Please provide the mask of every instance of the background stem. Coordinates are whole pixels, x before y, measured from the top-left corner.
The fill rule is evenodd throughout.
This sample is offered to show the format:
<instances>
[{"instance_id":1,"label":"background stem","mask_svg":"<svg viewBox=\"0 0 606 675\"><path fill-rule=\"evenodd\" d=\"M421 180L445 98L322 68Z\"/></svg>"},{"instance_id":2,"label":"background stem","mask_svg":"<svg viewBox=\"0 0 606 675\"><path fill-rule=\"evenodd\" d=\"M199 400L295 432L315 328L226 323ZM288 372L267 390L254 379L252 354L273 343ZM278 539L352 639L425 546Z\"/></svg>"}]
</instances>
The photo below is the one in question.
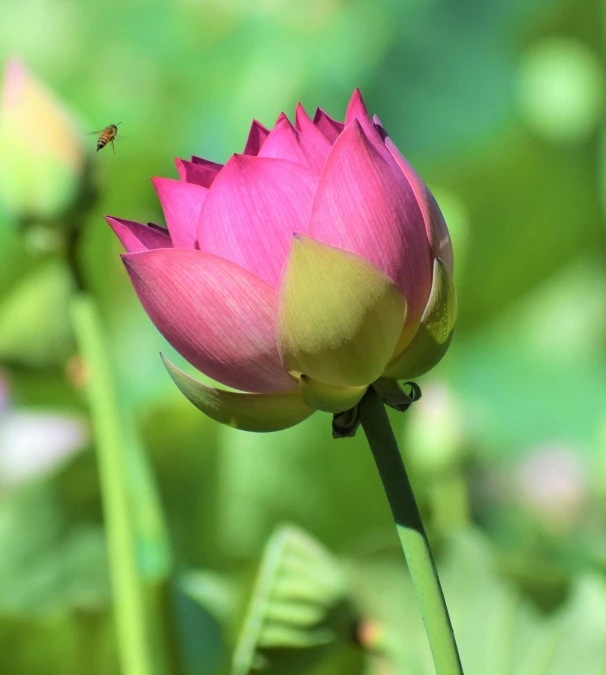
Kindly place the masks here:
<instances>
[{"instance_id":1,"label":"background stem","mask_svg":"<svg viewBox=\"0 0 606 675\"><path fill-rule=\"evenodd\" d=\"M166 583L170 568L170 556L150 479L142 469L143 463L125 407L121 405L95 302L88 294L76 293L72 301L71 314L76 340L87 371L87 389L95 439L99 468L109 563L111 576L121 672L125 675L163 675L179 672L175 664L169 665L172 655L161 627L160 608L154 598Z\"/></svg>"},{"instance_id":2,"label":"background stem","mask_svg":"<svg viewBox=\"0 0 606 675\"><path fill-rule=\"evenodd\" d=\"M463 671L445 601L427 537L407 474L383 402L371 386L361 404L361 423L372 451L395 520L398 533L415 589L433 658L437 675L462 675Z\"/></svg>"}]
</instances>

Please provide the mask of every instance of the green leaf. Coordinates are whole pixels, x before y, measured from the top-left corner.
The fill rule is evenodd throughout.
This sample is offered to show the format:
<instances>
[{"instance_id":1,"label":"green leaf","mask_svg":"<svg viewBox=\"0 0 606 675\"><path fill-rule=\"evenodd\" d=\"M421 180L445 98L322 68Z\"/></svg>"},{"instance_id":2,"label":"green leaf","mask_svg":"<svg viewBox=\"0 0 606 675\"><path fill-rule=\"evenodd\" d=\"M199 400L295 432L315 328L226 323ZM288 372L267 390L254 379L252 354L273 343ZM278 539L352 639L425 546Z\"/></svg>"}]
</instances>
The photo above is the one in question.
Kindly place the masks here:
<instances>
[{"instance_id":1,"label":"green leaf","mask_svg":"<svg viewBox=\"0 0 606 675\"><path fill-rule=\"evenodd\" d=\"M307 651L335 643L353 624L355 615L348 601L349 594L346 575L335 559L319 544L301 531L291 526L283 526L276 531L266 546L256 584L233 659L232 675L246 675L262 664L267 668L277 664L283 656L282 650L287 650L295 663L297 650Z\"/></svg>"},{"instance_id":2,"label":"green leaf","mask_svg":"<svg viewBox=\"0 0 606 675\"><path fill-rule=\"evenodd\" d=\"M218 620L226 624L234 619L237 608L237 587L233 579L207 570L192 570L181 575L179 583L182 590Z\"/></svg>"}]
</instances>

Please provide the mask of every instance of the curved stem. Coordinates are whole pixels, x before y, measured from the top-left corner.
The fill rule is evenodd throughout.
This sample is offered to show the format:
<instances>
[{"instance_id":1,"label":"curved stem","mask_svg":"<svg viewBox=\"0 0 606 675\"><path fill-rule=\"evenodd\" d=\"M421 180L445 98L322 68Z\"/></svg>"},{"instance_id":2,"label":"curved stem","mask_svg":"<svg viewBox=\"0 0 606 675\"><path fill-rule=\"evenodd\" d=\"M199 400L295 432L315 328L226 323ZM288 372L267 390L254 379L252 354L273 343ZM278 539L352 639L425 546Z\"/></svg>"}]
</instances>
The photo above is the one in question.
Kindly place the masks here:
<instances>
[{"instance_id":1,"label":"curved stem","mask_svg":"<svg viewBox=\"0 0 606 675\"><path fill-rule=\"evenodd\" d=\"M370 387L361 404L360 417L362 426L372 451L391 508L416 594L433 658L437 675L464 675L444 597L427 537L414 496L384 405L378 394Z\"/></svg>"}]
</instances>

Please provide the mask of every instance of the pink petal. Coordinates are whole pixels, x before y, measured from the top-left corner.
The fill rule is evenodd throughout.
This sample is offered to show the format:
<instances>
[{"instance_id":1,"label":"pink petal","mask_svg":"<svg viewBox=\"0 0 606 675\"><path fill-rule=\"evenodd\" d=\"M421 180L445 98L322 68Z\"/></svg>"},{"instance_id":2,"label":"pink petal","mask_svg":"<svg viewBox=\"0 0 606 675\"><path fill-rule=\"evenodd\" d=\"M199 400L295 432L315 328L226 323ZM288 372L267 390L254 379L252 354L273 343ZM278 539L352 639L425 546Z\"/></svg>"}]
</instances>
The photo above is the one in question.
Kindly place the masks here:
<instances>
[{"instance_id":1,"label":"pink petal","mask_svg":"<svg viewBox=\"0 0 606 675\"><path fill-rule=\"evenodd\" d=\"M310 163L301 145L299 135L285 114L281 113L274 127L269 134L258 154L258 157L273 158L286 160L300 164L306 167L310 167Z\"/></svg>"},{"instance_id":2,"label":"pink petal","mask_svg":"<svg viewBox=\"0 0 606 675\"><path fill-rule=\"evenodd\" d=\"M171 240L167 232L163 233L151 227L132 221L106 216L106 220L110 225L128 253L132 253L142 251L161 248L171 248L172 244Z\"/></svg>"},{"instance_id":3,"label":"pink petal","mask_svg":"<svg viewBox=\"0 0 606 675\"><path fill-rule=\"evenodd\" d=\"M192 154L191 158L191 162L195 164L204 165L214 169L216 172L220 171L223 165L201 157Z\"/></svg>"},{"instance_id":4,"label":"pink petal","mask_svg":"<svg viewBox=\"0 0 606 675\"><path fill-rule=\"evenodd\" d=\"M175 158L176 167L181 181L198 185L206 188L210 187L216 176L221 169L223 165L205 160L198 162L187 161L179 158Z\"/></svg>"},{"instance_id":5,"label":"pink petal","mask_svg":"<svg viewBox=\"0 0 606 675\"><path fill-rule=\"evenodd\" d=\"M374 125L384 143L388 135L386 130L384 126L379 117L375 114L373 117L373 121Z\"/></svg>"},{"instance_id":6,"label":"pink petal","mask_svg":"<svg viewBox=\"0 0 606 675\"><path fill-rule=\"evenodd\" d=\"M318 178L313 171L299 164L279 159L234 155L227 163L209 191L200 218L198 237L200 249L227 259L245 268L273 286L277 285L283 265L288 253L292 232L306 233L309 229L309 219Z\"/></svg>"},{"instance_id":7,"label":"pink petal","mask_svg":"<svg viewBox=\"0 0 606 675\"><path fill-rule=\"evenodd\" d=\"M414 193L422 213L425 225L427 237L434 256L441 259L452 275L453 271L453 254L450 236L442 213L432 193L400 152L391 138L387 136L385 142L386 147L391 153L402 170Z\"/></svg>"},{"instance_id":8,"label":"pink petal","mask_svg":"<svg viewBox=\"0 0 606 675\"><path fill-rule=\"evenodd\" d=\"M314 116L313 123L323 134L332 145L334 143L339 135L343 130L345 125L342 123L335 120L320 108L317 108Z\"/></svg>"},{"instance_id":9,"label":"pink petal","mask_svg":"<svg viewBox=\"0 0 606 675\"><path fill-rule=\"evenodd\" d=\"M228 386L251 392L280 392L296 389L296 384L286 373L281 363L276 343L273 314L275 295L274 289L253 275L228 261L199 251L179 249L161 249L141 253L123 254L122 258L145 311L168 342L193 365L210 377Z\"/></svg>"},{"instance_id":10,"label":"pink petal","mask_svg":"<svg viewBox=\"0 0 606 675\"><path fill-rule=\"evenodd\" d=\"M345 125L349 125L352 121L357 120L369 141L372 143L384 159L390 164L395 165L394 159L386 148L382 137L369 115L362 97L360 90L356 88L349 102L346 114Z\"/></svg>"},{"instance_id":11,"label":"pink petal","mask_svg":"<svg viewBox=\"0 0 606 675\"><path fill-rule=\"evenodd\" d=\"M385 162L366 137L359 123L355 121L347 126L334 145L320 178L312 213L310 235L323 242L360 255L375 264L400 286L408 303L407 323L413 323L421 315L430 291L432 275L432 257L425 233L422 215L411 187L401 172Z\"/></svg>"},{"instance_id":12,"label":"pink petal","mask_svg":"<svg viewBox=\"0 0 606 675\"><path fill-rule=\"evenodd\" d=\"M256 120L253 119L243 154L256 156L259 152L263 144L270 132L266 127Z\"/></svg>"},{"instance_id":13,"label":"pink petal","mask_svg":"<svg viewBox=\"0 0 606 675\"><path fill-rule=\"evenodd\" d=\"M311 166L320 172L329 154L331 147L331 143L311 120L299 102L296 108L295 127L298 132L302 146Z\"/></svg>"},{"instance_id":14,"label":"pink petal","mask_svg":"<svg viewBox=\"0 0 606 675\"><path fill-rule=\"evenodd\" d=\"M169 236L169 234L167 228L158 224L152 222L148 222L146 227L148 227L167 236Z\"/></svg>"},{"instance_id":15,"label":"pink petal","mask_svg":"<svg viewBox=\"0 0 606 675\"><path fill-rule=\"evenodd\" d=\"M207 189L196 184L177 181L172 179L155 177L152 181L163 209L165 219L175 248L195 248L195 243L199 216L208 191Z\"/></svg>"}]
</instances>

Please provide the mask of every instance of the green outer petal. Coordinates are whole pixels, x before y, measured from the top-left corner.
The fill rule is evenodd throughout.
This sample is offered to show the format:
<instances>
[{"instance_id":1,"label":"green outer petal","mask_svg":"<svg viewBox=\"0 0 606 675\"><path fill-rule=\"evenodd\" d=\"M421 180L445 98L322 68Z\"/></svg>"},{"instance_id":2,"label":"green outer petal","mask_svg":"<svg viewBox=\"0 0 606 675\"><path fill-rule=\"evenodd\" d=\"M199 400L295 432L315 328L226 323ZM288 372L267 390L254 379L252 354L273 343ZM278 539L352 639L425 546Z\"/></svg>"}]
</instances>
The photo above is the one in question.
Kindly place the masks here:
<instances>
[{"instance_id":1,"label":"green outer petal","mask_svg":"<svg viewBox=\"0 0 606 675\"><path fill-rule=\"evenodd\" d=\"M424 311L418 331L409 346L386 367L384 375L396 379L406 379L418 377L429 371L439 362L446 352L452 338L457 313L455 288L451 273L440 259L436 258L434 262L432 287L430 297Z\"/></svg>"},{"instance_id":2,"label":"green outer petal","mask_svg":"<svg viewBox=\"0 0 606 675\"><path fill-rule=\"evenodd\" d=\"M165 356L161 355L164 363L172 379L184 395L201 411L216 421L238 429L257 432L270 432L285 429L297 424L311 415L315 411L306 405L298 391L278 394L257 394L233 392L212 388L199 383L172 364Z\"/></svg>"},{"instance_id":3,"label":"green outer petal","mask_svg":"<svg viewBox=\"0 0 606 675\"><path fill-rule=\"evenodd\" d=\"M400 290L389 277L371 263L356 255L297 234L293 238L290 254L282 278L278 295L278 340L284 364L288 371L298 376L303 373L314 379L337 386L367 386L380 376L393 352L401 333L406 313L406 301Z\"/></svg>"},{"instance_id":4,"label":"green outer petal","mask_svg":"<svg viewBox=\"0 0 606 675\"><path fill-rule=\"evenodd\" d=\"M300 382L300 389L303 399L308 406L317 410L333 413L338 413L349 409L356 405L361 399L367 390L367 386L353 387L338 387L315 380L305 375L301 375Z\"/></svg>"}]
</instances>

